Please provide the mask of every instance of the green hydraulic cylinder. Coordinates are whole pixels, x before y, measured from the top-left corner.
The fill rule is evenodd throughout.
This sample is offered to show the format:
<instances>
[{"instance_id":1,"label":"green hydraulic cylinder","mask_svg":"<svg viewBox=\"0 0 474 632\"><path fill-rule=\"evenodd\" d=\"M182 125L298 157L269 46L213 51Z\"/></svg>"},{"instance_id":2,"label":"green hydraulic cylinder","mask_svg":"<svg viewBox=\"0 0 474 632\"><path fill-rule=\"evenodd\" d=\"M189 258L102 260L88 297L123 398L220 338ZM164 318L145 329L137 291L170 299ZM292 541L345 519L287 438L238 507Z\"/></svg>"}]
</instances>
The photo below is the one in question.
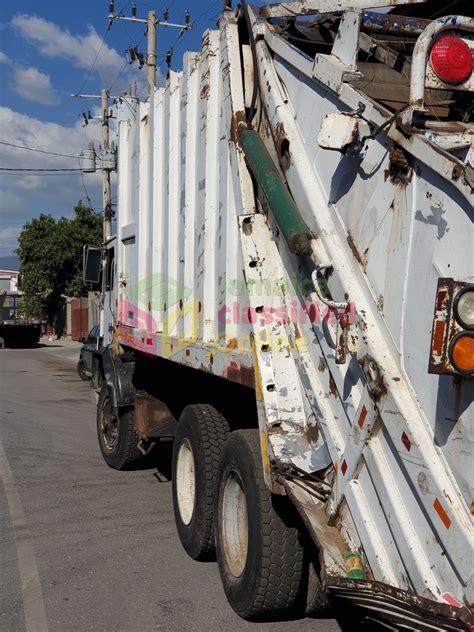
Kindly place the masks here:
<instances>
[{"instance_id":1,"label":"green hydraulic cylinder","mask_svg":"<svg viewBox=\"0 0 474 632\"><path fill-rule=\"evenodd\" d=\"M242 125L239 129L239 143L243 150L248 167L255 178L266 199L269 207L292 253L298 255L312 255L311 242L313 238L307 226L303 220L283 178L274 163L264 143L257 132Z\"/></svg>"}]
</instances>

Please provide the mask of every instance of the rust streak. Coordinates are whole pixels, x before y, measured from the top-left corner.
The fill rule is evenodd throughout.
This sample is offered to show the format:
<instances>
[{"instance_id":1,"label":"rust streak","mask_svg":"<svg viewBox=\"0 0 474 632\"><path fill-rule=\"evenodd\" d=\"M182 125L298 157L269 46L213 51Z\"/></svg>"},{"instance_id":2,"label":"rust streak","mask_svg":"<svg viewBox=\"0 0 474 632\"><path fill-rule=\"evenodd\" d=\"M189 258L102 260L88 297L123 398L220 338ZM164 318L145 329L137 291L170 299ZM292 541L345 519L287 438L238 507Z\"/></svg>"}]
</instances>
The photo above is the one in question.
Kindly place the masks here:
<instances>
[{"instance_id":1,"label":"rust streak","mask_svg":"<svg viewBox=\"0 0 474 632\"><path fill-rule=\"evenodd\" d=\"M347 241L349 245L354 256L359 263L362 267L365 270L367 263L364 257L360 254L356 245L353 237L350 231L348 231L347 237Z\"/></svg>"},{"instance_id":2,"label":"rust streak","mask_svg":"<svg viewBox=\"0 0 474 632\"><path fill-rule=\"evenodd\" d=\"M337 388L334 380L330 372L329 375L329 391L332 396L336 397L337 395Z\"/></svg>"},{"instance_id":3,"label":"rust streak","mask_svg":"<svg viewBox=\"0 0 474 632\"><path fill-rule=\"evenodd\" d=\"M390 151L389 156L390 160L389 163L389 167L385 172L385 178L390 180L393 184L404 188L411 182L413 171L411 164L411 159L407 152L399 145L394 145Z\"/></svg>"},{"instance_id":4,"label":"rust streak","mask_svg":"<svg viewBox=\"0 0 474 632\"><path fill-rule=\"evenodd\" d=\"M242 365L239 366L235 361L232 361L230 365L226 370L225 377L229 380L233 382L247 386L254 389L255 387L255 371L253 367Z\"/></svg>"},{"instance_id":5,"label":"rust streak","mask_svg":"<svg viewBox=\"0 0 474 632\"><path fill-rule=\"evenodd\" d=\"M245 123L246 119L245 112L241 111L236 111L232 116L230 133L231 141L236 144L238 143L239 133L239 127L241 123Z\"/></svg>"}]
</instances>

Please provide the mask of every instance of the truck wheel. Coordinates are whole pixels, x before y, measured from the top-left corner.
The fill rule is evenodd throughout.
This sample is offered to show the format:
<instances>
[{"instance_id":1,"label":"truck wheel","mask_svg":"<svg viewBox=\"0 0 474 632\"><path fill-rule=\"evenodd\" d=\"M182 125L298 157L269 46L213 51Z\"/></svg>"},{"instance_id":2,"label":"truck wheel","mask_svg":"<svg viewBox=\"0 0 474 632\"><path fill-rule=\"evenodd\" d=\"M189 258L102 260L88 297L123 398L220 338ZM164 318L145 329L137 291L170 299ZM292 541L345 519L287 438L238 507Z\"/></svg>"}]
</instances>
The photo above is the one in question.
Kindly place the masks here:
<instances>
[{"instance_id":1,"label":"truck wheel","mask_svg":"<svg viewBox=\"0 0 474 632\"><path fill-rule=\"evenodd\" d=\"M97 406L97 429L99 444L105 462L111 467L118 470L126 469L131 464L141 457L142 455L137 446L139 438L135 430L133 409L124 411L119 409L118 413L113 410L110 401L107 385L103 384L100 394Z\"/></svg>"},{"instance_id":2,"label":"truck wheel","mask_svg":"<svg viewBox=\"0 0 474 632\"><path fill-rule=\"evenodd\" d=\"M229 427L225 418L210 405L189 405L183 411L179 420L173 447L172 478L173 502L175 521L180 541L190 557L196 560L206 560L215 559L214 525L213 507L215 478L221 450L229 433Z\"/></svg>"},{"instance_id":3,"label":"truck wheel","mask_svg":"<svg viewBox=\"0 0 474 632\"><path fill-rule=\"evenodd\" d=\"M79 376L81 380L85 381L89 381L89 377L85 374L84 369L84 360L80 359L77 364L77 371Z\"/></svg>"},{"instance_id":4,"label":"truck wheel","mask_svg":"<svg viewBox=\"0 0 474 632\"><path fill-rule=\"evenodd\" d=\"M267 619L292 610L301 600L303 565L303 552L302 535L296 525L295 510L285 497L272 495L265 485L262 468L259 436L256 430L240 430L233 433L225 444L219 465L215 500L217 557L221 578L228 601L237 614L246 619Z\"/></svg>"},{"instance_id":5,"label":"truck wheel","mask_svg":"<svg viewBox=\"0 0 474 632\"><path fill-rule=\"evenodd\" d=\"M306 616L311 617L316 617L320 615L330 608L330 603L328 595L323 589L319 577L314 561L310 561L308 569L308 583L306 604L305 611Z\"/></svg>"}]
</instances>

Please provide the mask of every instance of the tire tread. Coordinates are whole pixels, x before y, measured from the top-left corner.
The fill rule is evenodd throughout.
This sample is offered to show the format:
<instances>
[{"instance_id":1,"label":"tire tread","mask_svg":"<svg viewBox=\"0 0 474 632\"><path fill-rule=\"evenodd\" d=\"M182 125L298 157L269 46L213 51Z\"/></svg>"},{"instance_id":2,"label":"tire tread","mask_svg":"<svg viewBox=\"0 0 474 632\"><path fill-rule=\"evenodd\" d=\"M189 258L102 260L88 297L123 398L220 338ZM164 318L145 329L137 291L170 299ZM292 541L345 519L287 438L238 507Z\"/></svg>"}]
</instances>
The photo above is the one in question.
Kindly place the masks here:
<instances>
[{"instance_id":1,"label":"tire tread","mask_svg":"<svg viewBox=\"0 0 474 632\"><path fill-rule=\"evenodd\" d=\"M194 559L202 561L215 559L214 512L214 487L221 451L230 431L227 420L212 406L207 404L192 404L186 408L192 408L199 429L200 443L200 454L203 460L204 474L201 481L196 481L201 491L201 498L200 513L202 518L199 522L199 533L193 539L193 547L189 546L181 539L183 545L190 556ZM176 499L174 500L175 510L175 519L177 523L178 533L180 533L179 519L179 512ZM176 452L178 447L176 443Z\"/></svg>"},{"instance_id":2,"label":"tire tread","mask_svg":"<svg viewBox=\"0 0 474 632\"><path fill-rule=\"evenodd\" d=\"M229 433L228 423L220 413L210 405L202 404L193 406L194 410L199 421L203 446L203 451L205 463L206 477L206 487L205 504L208 510L205 513L205 521L202 551L199 559L208 559L215 554L213 505L214 499L214 486L220 454Z\"/></svg>"},{"instance_id":3,"label":"tire tread","mask_svg":"<svg viewBox=\"0 0 474 632\"><path fill-rule=\"evenodd\" d=\"M244 441L253 458L255 466L254 470L260 503L262 555L253 603L247 605L244 611L237 611L245 619L267 619L291 611L300 597L302 584L304 551L301 542L299 529L295 526L285 524L273 506L276 500L283 505L287 499L283 498L275 498L265 484L262 463L259 433L254 430L237 430L228 440L227 448L232 450L232 443Z\"/></svg>"}]
</instances>

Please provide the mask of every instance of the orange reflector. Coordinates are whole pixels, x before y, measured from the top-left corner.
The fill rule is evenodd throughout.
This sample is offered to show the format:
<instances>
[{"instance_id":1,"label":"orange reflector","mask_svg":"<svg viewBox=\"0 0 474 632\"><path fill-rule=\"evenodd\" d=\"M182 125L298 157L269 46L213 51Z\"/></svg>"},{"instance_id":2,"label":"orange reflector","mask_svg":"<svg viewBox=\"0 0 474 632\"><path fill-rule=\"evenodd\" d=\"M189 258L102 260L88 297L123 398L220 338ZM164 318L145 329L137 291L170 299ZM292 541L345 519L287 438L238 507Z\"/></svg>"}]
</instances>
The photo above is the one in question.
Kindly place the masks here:
<instances>
[{"instance_id":1,"label":"orange reflector","mask_svg":"<svg viewBox=\"0 0 474 632\"><path fill-rule=\"evenodd\" d=\"M433 345L433 349L438 356L443 356L444 342L446 322L443 320L436 320L434 328Z\"/></svg>"},{"instance_id":2,"label":"orange reflector","mask_svg":"<svg viewBox=\"0 0 474 632\"><path fill-rule=\"evenodd\" d=\"M364 425L367 415L367 409L364 404L364 406L363 406L359 417L358 424L361 429Z\"/></svg>"},{"instance_id":3,"label":"orange reflector","mask_svg":"<svg viewBox=\"0 0 474 632\"><path fill-rule=\"evenodd\" d=\"M466 373L474 372L474 335L469 333L461 333L452 341L450 351L451 361L455 369L461 372Z\"/></svg>"},{"instance_id":4,"label":"orange reflector","mask_svg":"<svg viewBox=\"0 0 474 632\"><path fill-rule=\"evenodd\" d=\"M452 523L452 522L450 518L442 506L439 500L437 499L436 499L433 504L434 508L437 512L441 520L446 528L449 529Z\"/></svg>"}]
</instances>

